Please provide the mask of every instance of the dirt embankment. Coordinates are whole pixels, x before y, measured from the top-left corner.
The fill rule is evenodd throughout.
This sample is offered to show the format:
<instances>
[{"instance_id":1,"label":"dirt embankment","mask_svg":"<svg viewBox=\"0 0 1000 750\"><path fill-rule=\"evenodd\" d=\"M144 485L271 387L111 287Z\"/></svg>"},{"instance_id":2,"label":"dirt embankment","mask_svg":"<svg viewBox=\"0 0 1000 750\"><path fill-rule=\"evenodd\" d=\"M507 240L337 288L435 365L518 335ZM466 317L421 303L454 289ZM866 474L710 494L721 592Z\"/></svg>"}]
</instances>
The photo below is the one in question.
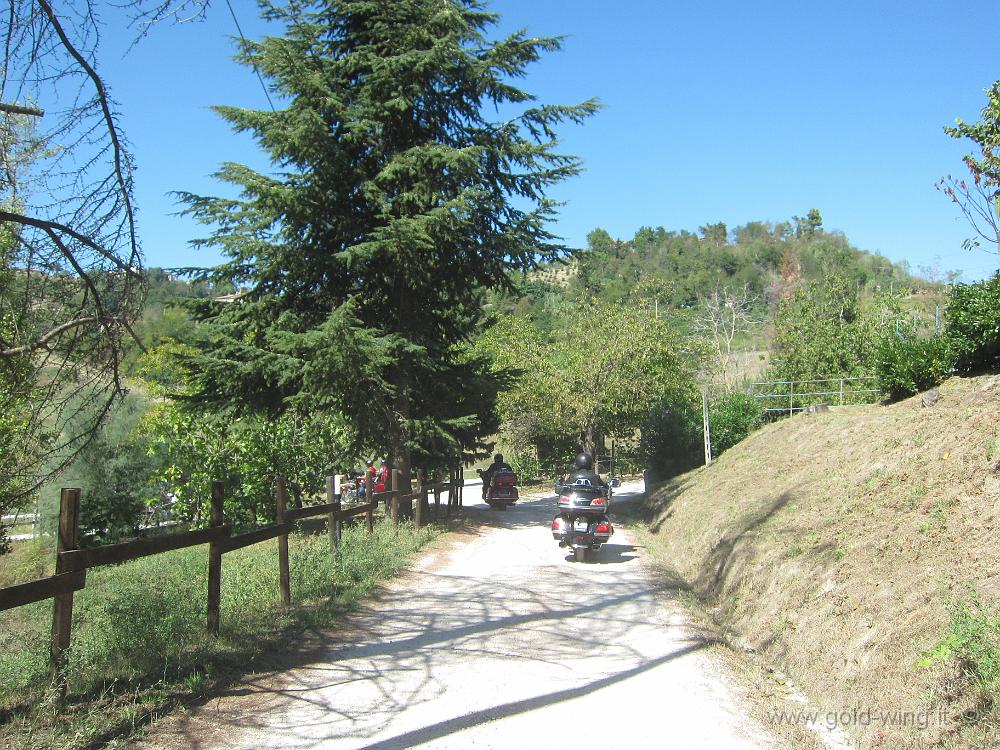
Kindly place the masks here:
<instances>
[{"instance_id":1,"label":"dirt embankment","mask_svg":"<svg viewBox=\"0 0 1000 750\"><path fill-rule=\"evenodd\" d=\"M940 388L941 400L925 409L918 397L893 405L798 416L768 426L722 456L713 466L688 473L651 493L648 499L650 528L661 551L744 643L797 683L820 710L819 722L832 720L863 748L1000 747L997 714L952 658L926 658L950 630L946 598L962 598L970 584L984 600L1000 599L1000 546L996 534L1000 502L1000 376L950 380Z\"/></svg>"}]
</instances>

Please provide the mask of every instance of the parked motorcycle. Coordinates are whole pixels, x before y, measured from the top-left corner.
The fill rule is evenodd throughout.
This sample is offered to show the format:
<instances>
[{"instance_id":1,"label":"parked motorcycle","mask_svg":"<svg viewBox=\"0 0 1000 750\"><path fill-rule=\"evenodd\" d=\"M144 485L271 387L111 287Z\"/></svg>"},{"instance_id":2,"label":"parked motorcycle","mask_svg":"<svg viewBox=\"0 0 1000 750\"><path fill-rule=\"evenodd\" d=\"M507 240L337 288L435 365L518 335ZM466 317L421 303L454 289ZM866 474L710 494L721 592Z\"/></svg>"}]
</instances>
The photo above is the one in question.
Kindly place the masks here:
<instances>
[{"instance_id":1,"label":"parked motorcycle","mask_svg":"<svg viewBox=\"0 0 1000 750\"><path fill-rule=\"evenodd\" d=\"M576 562L584 562L604 544L608 542L614 531L609 515L612 497L612 486L619 484L616 479L610 486L596 485L586 479L578 479L571 484L556 483L555 489L558 497L558 513L553 519L551 527L553 538L558 541L560 548L567 547L572 549Z\"/></svg>"},{"instance_id":2,"label":"parked motorcycle","mask_svg":"<svg viewBox=\"0 0 1000 750\"><path fill-rule=\"evenodd\" d=\"M495 471L490 478L490 483L485 496L485 502L492 507L505 511L511 505L518 501L519 495L517 487L518 481L516 473L508 469L502 468ZM484 475L483 469L476 469L480 476Z\"/></svg>"}]
</instances>

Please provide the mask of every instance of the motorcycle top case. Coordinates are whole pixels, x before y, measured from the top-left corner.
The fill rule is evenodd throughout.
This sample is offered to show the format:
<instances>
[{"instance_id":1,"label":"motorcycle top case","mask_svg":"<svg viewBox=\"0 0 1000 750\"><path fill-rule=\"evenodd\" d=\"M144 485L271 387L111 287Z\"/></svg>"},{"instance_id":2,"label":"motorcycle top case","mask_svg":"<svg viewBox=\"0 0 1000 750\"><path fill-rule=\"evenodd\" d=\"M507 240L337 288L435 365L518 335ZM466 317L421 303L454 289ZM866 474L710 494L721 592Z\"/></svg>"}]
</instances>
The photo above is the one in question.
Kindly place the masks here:
<instances>
[{"instance_id":1,"label":"motorcycle top case","mask_svg":"<svg viewBox=\"0 0 1000 750\"><path fill-rule=\"evenodd\" d=\"M579 487L571 485L561 487L558 500L558 507L560 512L575 513L581 513L589 515L603 515L610 511L611 502L605 490L595 487Z\"/></svg>"}]
</instances>

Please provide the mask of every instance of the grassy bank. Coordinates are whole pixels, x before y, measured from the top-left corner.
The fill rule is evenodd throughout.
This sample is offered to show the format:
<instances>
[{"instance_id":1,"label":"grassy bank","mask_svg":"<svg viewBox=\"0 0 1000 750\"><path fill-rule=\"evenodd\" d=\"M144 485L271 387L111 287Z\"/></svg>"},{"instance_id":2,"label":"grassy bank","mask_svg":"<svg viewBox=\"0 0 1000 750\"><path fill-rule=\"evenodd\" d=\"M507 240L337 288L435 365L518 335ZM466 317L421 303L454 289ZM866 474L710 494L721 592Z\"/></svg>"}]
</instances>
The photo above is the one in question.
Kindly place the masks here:
<instances>
[{"instance_id":1,"label":"grassy bank","mask_svg":"<svg viewBox=\"0 0 1000 750\"><path fill-rule=\"evenodd\" d=\"M941 401L925 409L916 398L893 405L799 416L770 425L724 454L713 466L693 471L650 493L647 499L648 540L735 633L746 649L756 652L800 686L824 716L853 712L837 724L863 748L1000 747L1000 610L1000 548L995 539L1000 510L1000 377L953 379L941 386Z\"/></svg>"},{"instance_id":2,"label":"grassy bank","mask_svg":"<svg viewBox=\"0 0 1000 750\"><path fill-rule=\"evenodd\" d=\"M86 588L75 596L73 638L68 660L70 699L64 712L55 710L48 681L48 652L52 607L51 600L0 613L0 748L89 748L132 731L135 726L248 671L265 652L286 647L290 638L310 628L325 626L385 578L405 568L412 554L436 535L433 529L416 530L404 524L396 531L388 524L378 524L374 536L361 527L346 527L339 555L332 554L327 535L293 535L289 541L293 608L285 610L279 604L277 544L267 542L225 555L223 566L220 638L206 635L207 553L204 545L89 571ZM45 553L26 547L13 557L4 576L24 580L26 571L44 567Z\"/></svg>"}]
</instances>

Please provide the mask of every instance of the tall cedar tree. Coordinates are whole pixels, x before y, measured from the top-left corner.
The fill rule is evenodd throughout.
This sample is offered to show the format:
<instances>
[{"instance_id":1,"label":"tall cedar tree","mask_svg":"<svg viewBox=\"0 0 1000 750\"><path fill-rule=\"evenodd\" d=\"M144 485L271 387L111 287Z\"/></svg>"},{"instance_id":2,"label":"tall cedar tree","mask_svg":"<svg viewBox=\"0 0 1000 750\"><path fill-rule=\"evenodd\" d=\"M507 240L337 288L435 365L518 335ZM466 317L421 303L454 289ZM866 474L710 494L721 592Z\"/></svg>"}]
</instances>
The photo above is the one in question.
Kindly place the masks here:
<instances>
[{"instance_id":1,"label":"tall cedar tree","mask_svg":"<svg viewBox=\"0 0 1000 750\"><path fill-rule=\"evenodd\" d=\"M220 407L278 413L289 408L336 409L352 418L364 443L384 445L407 483L411 457L426 461L467 448L495 429L495 397L503 383L465 345L482 327L483 290L509 288L508 272L529 270L568 251L546 228L558 205L545 195L551 186L581 171L578 158L557 153L556 126L583 120L599 108L594 99L574 106L541 105L510 82L524 76L528 65L562 46L559 38L530 38L522 31L496 42L484 35L499 19L476 0L366 0L319 2L289 1L285 6L262 2L264 18L285 25L285 36L244 43L236 59L259 70L287 106L276 112L221 106L215 110L238 131L252 133L280 173L265 175L241 164L225 163L216 176L241 189L239 200L181 194L191 214L216 229L199 244L219 246L229 261L202 274L213 282L247 287L235 305L205 304L197 311L213 335L192 363L199 400ZM501 121L488 119L487 112L510 114Z\"/></svg>"}]
</instances>

